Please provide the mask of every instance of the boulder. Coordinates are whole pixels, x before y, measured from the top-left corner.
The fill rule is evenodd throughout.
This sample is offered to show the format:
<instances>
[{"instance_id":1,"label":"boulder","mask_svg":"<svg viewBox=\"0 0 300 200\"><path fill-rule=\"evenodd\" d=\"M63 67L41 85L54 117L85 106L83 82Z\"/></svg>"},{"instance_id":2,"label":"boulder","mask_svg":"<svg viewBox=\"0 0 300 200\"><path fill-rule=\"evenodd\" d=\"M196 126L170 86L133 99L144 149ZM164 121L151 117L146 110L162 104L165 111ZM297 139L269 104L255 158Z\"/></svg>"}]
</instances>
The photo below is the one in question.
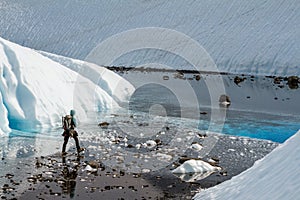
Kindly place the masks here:
<instances>
[{"instance_id":1,"label":"boulder","mask_svg":"<svg viewBox=\"0 0 300 200\"><path fill-rule=\"evenodd\" d=\"M298 89L300 80L299 77L295 76L292 76L288 77L287 83L290 89Z\"/></svg>"}]
</instances>

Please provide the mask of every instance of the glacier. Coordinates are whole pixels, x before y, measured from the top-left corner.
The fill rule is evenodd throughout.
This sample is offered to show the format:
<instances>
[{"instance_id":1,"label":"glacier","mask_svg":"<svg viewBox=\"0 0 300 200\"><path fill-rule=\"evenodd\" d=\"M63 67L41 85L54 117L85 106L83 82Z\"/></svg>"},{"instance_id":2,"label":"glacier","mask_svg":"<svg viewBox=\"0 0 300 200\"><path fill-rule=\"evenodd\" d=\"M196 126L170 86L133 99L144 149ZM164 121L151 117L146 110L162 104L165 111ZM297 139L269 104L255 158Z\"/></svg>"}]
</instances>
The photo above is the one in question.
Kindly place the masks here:
<instances>
[{"instance_id":1,"label":"glacier","mask_svg":"<svg viewBox=\"0 0 300 200\"><path fill-rule=\"evenodd\" d=\"M299 37L300 31L299 23L300 19L300 4L298 0L291 0L287 2L283 0L268 0L264 1L258 0L241 1L235 0L226 0L218 2L201 0L188 2L179 0L171 1L158 0L154 1L110 1L100 0L82 1L64 0L60 1L47 0L43 1L33 0L26 1L16 0L1 0L0 5L0 36L6 39L27 47L73 58L84 60L97 45L106 39L121 32L138 28L149 27L159 27L173 30L187 35L203 46L218 66L218 70L223 72L240 73L259 75L276 75L281 76L300 75L300 41ZM187 63L182 60L178 59L168 52L162 52L150 49L145 49L139 53L133 53L120 60L116 60L115 65L138 66L147 63L166 63L173 68L185 68ZM175 43L174 48L183 48L180 44Z\"/></svg>"},{"instance_id":2,"label":"glacier","mask_svg":"<svg viewBox=\"0 0 300 200\"><path fill-rule=\"evenodd\" d=\"M212 200L223 199L235 199L239 200L248 199L255 199L259 200L270 199L285 199L294 200L299 199L300 192L299 188L300 177L297 173L300 159L299 153L300 129L296 134L287 140L287 141L276 148L269 154L260 160L256 161L252 167L229 180L209 189L200 191L194 198L194 200L206 200L214 199Z\"/></svg>"},{"instance_id":3,"label":"glacier","mask_svg":"<svg viewBox=\"0 0 300 200\"><path fill-rule=\"evenodd\" d=\"M47 128L57 127L60 124L62 116L68 113L71 108L76 110L79 121L85 121L89 120L91 112L104 111L109 109L118 108L120 103L126 103L134 88L131 84L119 76L103 67L77 60L53 55L51 59L34 50L27 48L21 46L0 38L0 103L0 116L1 120L0 129L0 134L9 133L11 129L32 132Z\"/></svg>"}]
</instances>

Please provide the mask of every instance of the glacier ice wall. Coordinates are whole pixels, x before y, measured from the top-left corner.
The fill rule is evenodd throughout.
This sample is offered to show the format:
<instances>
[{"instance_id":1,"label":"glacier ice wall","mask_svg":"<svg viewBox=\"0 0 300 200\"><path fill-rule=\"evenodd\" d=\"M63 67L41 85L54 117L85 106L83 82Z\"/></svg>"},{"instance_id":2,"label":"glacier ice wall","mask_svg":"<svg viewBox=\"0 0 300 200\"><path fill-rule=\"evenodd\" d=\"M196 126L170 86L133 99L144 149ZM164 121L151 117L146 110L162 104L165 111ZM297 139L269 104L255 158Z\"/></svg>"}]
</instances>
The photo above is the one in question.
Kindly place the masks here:
<instances>
[{"instance_id":1,"label":"glacier ice wall","mask_svg":"<svg viewBox=\"0 0 300 200\"><path fill-rule=\"evenodd\" d=\"M194 39L206 49L216 63L220 71L239 73L270 75L300 75L300 37L300 12L300 2L296 0L287 1L283 0L257 0L241 1L237 0L209 1L202 0L194 1L183 1L179 0L171 1L158 0L154 1L110 1L100 0L82 1L64 0L60 1L47 0L43 1L33 0L24 1L18 0L1 0L0 5L0 24L1 36L24 46L53 53L83 60L100 42L113 35L131 29L146 27L161 27L175 30L183 33ZM184 63L166 53L147 51L140 54L130 56L115 63L117 65L135 65L167 61L173 68L186 67ZM175 49L177 44L173 44Z\"/></svg>"},{"instance_id":2,"label":"glacier ice wall","mask_svg":"<svg viewBox=\"0 0 300 200\"><path fill-rule=\"evenodd\" d=\"M197 200L226 199L235 199L239 200L248 199L298 199L300 193L299 186L300 176L293 174L298 168L300 157L298 151L299 151L300 131L299 131L284 143L277 147L269 154L260 160L256 161L253 166L240 174L214 187L208 188L210 189L200 191L193 199Z\"/></svg>"},{"instance_id":3,"label":"glacier ice wall","mask_svg":"<svg viewBox=\"0 0 300 200\"><path fill-rule=\"evenodd\" d=\"M85 63L66 58L69 62L68 66L63 65L42 55L34 50L20 46L0 38L0 116L1 120L0 129L2 133L7 133L12 129L30 131L38 130L38 129L55 126L59 124L62 116L69 112L70 109L75 109L79 120L88 120L90 111L105 111L119 106L118 102L126 101L133 90L133 86L119 76L110 72L105 68L94 65L91 66L94 72L99 71L97 82L92 80L91 74L85 74L81 75L77 72L83 71L82 67L85 65L84 70L89 69L89 63ZM119 88L114 90L115 85ZM59 56L58 60L63 58ZM117 93L121 90L123 92Z\"/></svg>"}]
</instances>

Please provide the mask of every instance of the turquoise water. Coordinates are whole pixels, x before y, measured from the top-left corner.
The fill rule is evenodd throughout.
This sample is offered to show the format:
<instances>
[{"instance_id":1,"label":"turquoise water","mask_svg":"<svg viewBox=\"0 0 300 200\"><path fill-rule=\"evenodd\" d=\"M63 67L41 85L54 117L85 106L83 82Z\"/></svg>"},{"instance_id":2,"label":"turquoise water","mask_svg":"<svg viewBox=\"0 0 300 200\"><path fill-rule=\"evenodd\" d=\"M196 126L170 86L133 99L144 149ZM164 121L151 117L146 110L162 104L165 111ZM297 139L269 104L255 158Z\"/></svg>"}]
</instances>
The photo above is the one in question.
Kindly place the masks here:
<instances>
[{"instance_id":1,"label":"turquoise water","mask_svg":"<svg viewBox=\"0 0 300 200\"><path fill-rule=\"evenodd\" d=\"M198 130L207 130L220 133L236 136L243 136L253 138L269 140L276 142L282 143L297 132L300 128L300 117L293 115L277 115L273 114L263 113L248 111L239 111L227 109L226 114L225 120L215 124L211 118L211 114L210 110L205 110L205 115L200 115L200 118L198 119ZM186 125L189 126L187 122L180 117L180 110L175 108L171 105L167 110L167 116L170 116L171 120L177 117L179 122L181 119L181 125ZM150 106L138 104L138 107L130 107L134 110L135 109L139 111L146 112ZM192 115L188 116L192 122L197 121ZM184 111L186 115L187 111Z\"/></svg>"},{"instance_id":2,"label":"turquoise water","mask_svg":"<svg viewBox=\"0 0 300 200\"><path fill-rule=\"evenodd\" d=\"M300 118L296 116L278 115L262 113L258 113L242 111L232 111L228 110L226 119L223 128L222 133L231 135L240 136L244 136L253 138L270 140L276 142L282 143L297 132L300 128ZM207 129L203 123L200 123L199 129L205 128Z\"/></svg>"},{"instance_id":3,"label":"turquoise water","mask_svg":"<svg viewBox=\"0 0 300 200\"><path fill-rule=\"evenodd\" d=\"M203 92L204 88L202 87L203 83L191 80L189 83L193 86L194 91L198 98L200 109L198 109L191 102L186 109L181 107L179 100L184 100L189 101L191 97L187 95L183 95L184 92L177 94L170 90L164 82L160 84L145 84L141 86L137 83L138 88L132 96L130 100L129 108L133 111L139 111L148 113L151 109L153 105L161 105L166 112L166 116L175 117L182 117L183 112L187 118L199 121L198 129L203 130L207 130L235 136L244 136L253 138L270 140L276 142L282 143L297 132L300 128L300 115L297 114L299 109L296 102L298 101L298 91L287 88L278 88L273 85L273 79L262 77L256 77L255 81L248 81L248 83L243 85L244 89L238 86L233 82L234 76L224 76L223 78L227 81L225 87L236 90L239 95L236 95L231 106L221 112L226 113L226 118L220 124L211 121L211 109L200 104L205 97L209 97L209 93ZM185 87L179 88L183 85L182 81L170 78L169 82L172 81L181 92L187 89ZM147 74L139 73L131 78L128 72L128 79L133 82L137 79L136 76L147 78L152 74ZM251 104L255 111L249 110L249 104L244 108L240 109L245 103ZM243 90L251 91L243 98L238 99L238 97L243 95ZM275 99L289 99L289 102L285 101L275 101L272 95L276 97ZM261 97L255 93L265 93L269 95ZM259 104L260 108L266 109L262 111L254 106ZM159 73L153 73L153 76L163 76ZM256 98L252 97L252 93L258 96ZM292 114L282 114L282 110L286 113L294 113ZM251 98L246 99L246 97L251 94ZM291 108L294 108L293 112L289 112ZM261 98L269 98L262 101ZM202 113L198 119L199 112ZM172 73L168 76L172 77ZM242 103L237 102L240 100Z\"/></svg>"}]
</instances>

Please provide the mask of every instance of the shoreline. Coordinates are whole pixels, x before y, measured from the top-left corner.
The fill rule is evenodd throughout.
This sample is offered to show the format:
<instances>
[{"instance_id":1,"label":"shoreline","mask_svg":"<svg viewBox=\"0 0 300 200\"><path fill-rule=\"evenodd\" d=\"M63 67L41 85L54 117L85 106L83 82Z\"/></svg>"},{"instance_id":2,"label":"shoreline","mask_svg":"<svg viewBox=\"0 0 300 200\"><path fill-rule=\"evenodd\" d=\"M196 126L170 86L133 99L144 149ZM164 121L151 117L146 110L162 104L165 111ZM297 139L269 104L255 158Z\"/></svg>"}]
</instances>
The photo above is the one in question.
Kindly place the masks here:
<instances>
[{"instance_id":1,"label":"shoreline","mask_svg":"<svg viewBox=\"0 0 300 200\"><path fill-rule=\"evenodd\" d=\"M257 77L262 77L274 79L274 83L280 84L279 83L284 80L288 83L289 83L289 77L293 77L298 78L298 83L300 83L300 79L299 79L298 75L283 76L273 75L267 75L261 74L255 75L244 73L221 72L207 71L196 70L182 69L174 69L156 68L146 67L148 68L140 67L136 67L116 66L103 66L106 68L117 73L128 73L129 71L138 72L158 72L177 73L175 72L182 74L189 74L210 75L228 75L233 76L231 75L237 76L254 78ZM237 82L239 82L238 79ZM241 82L243 81L242 79Z\"/></svg>"}]
</instances>

